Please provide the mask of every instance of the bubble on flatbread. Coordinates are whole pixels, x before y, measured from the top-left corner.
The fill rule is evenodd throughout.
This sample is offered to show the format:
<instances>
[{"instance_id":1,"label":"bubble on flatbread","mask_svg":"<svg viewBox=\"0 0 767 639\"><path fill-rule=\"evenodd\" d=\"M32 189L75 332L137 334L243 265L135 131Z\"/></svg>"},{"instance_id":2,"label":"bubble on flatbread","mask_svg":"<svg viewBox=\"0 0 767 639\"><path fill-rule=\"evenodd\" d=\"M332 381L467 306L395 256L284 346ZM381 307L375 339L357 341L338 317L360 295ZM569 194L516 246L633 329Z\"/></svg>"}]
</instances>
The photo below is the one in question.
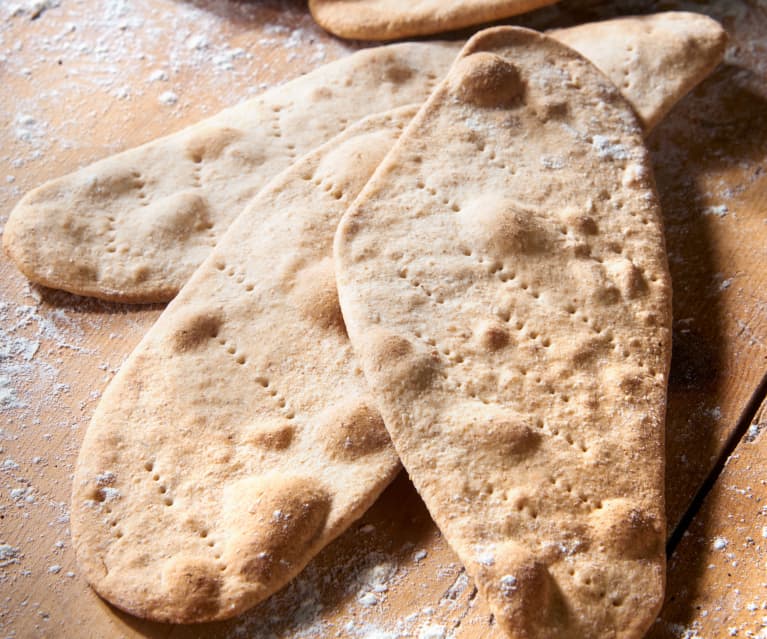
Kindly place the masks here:
<instances>
[{"instance_id":1,"label":"bubble on flatbread","mask_svg":"<svg viewBox=\"0 0 767 639\"><path fill-rule=\"evenodd\" d=\"M331 407L319 418L324 446L332 458L346 460L354 460L377 452L386 448L390 445L390 439L381 416L369 401L355 399Z\"/></svg>"},{"instance_id":2,"label":"bubble on flatbread","mask_svg":"<svg viewBox=\"0 0 767 639\"><path fill-rule=\"evenodd\" d=\"M458 61L450 75L450 85L452 93L463 102L482 107L508 107L524 98L525 84L516 66L508 60L496 54L484 52L478 52L465 57Z\"/></svg>"},{"instance_id":3,"label":"bubble on flatbread","mask_svg":"<svg viewBox=\"0 0 767 639\"><path fill-rule=\"evenodd\" d=\"M223 321L218 313L206 309L192 308L185 315L179 324L171 339L172 346L176 351L185 352L198 348L217 336Z\"/></svg>"},{"instance_id":4,"label":"bubble on flatbread","mask_svg":"<svg viewBox=\"0 0 767 639\"><path fill-rule=\"evenodd\" d=\"M539 220L536 214L511 199L498 197L494 195L480 195L470 200L457 215L466 241L481 252L500 259L511 254L517 253L530 255L547 251L551 245L549 233Z\"/></svg>"},{"instance_id":5,"label":"bubble on flatbread","mask_svg":"<svg viewBox=\"0 0 767 639\"><path fill-rule=\"evenodd\" d=\"M641 559L653 557L662 549L664 544L662 519L645 508L639 502L623 498L615 498L604 501L599 509L594 510L590 517L590 521L594 537L606 553L619 557Z\"/></svg>"},{"instance_id":6,"label":"bubble on flatbread","mask_svg":"<svg viewBox=\"0 0 767 639\"><path fill-rule=\"evenodd\" d=\"M168 559L163 567L162 578L162 583L170 603L174 610L174 621L183 623L193 621L202 617L214 617L220 608L221 581L220 570L211 559L203 558L191 558L178 556Z\"/></svg>"},{"instance_id":7,"label":"bubble on flatbread","mask_svg":"<svg viewBox=\"0 0 767 639\"><path fill-rule=\"evenodd\" d=\"M509 344L511 339L508 327L503 322L492 320L486 320L479 323L475 330L475 335L478 343L483 350L490 351L498 351L505 347Z\"/></svg>"},{"instance_id":8,"label":"bubble on flatbread","mask_svg":"<svg viewBox=\"0 0 767 639\"><path fill-rule=\"evenodd\" d=\"M332 497L317 478L289 475L278 471L264 476L244 479L227 487L224 492L223 509L223 522L230 535L222 558L228 570L258 588L267 588L289 579L300 565L307 548L322 533L331 505Z\"/></svg>"},{"instance_id":9,"label":"bubble on flatbread","mask_svg":"<svg viewBox=\"0 0 767 639\"><path fill-rule=\"evenodd\" d=\"M291 298L303 317L322 328L337 331L345 335L345 326L339 303L332 260L327 257L302 269L296 274L296 282L291 294Z\"/></svg>"},{"instance_id":10,"label":"bubble on flatbread","mask_svg":"<svg viewBox=\"0 0 767 639\"><path fill-rule=\"evenodd\" d=\"M292 444L294 438L296 429L294 425L289 423L285 420L279 419L270 420L260 420L245 431L242 442L267 450L283 451Z\"/></svg>"},{"instance_id":11,"label":"bubble on flatbread","mask_svg":"<svg viewBox=\"0 0 767 639\"><path fill-rule=\"evenodd\" d=\"M378 331L372 335L366 344L367 359L370 363L369 374L372 380L376 380L387 387L398 387L404 392L418 392L430 385L437 375L437 361L434 354L416 350L412 343L406 338L384 331Z\"/></svg>"},{"instance_id":12,"label":"bubble on flatbread","mask_svg":"<svg viewBox=\"0 0 767 639\"><path fill-rule=\"evenodd\" d=\"M567 636L567 608L555 578L544 562L522 546L513 542L507 542L495 548L492 565L482 568L482 572L491 573L493 577L486 581L488 589L493 591L492 598L497 603L496 616L500 626L511 636L538 638L548 637L555 638Z\"/></svg>"},{"instance_id":13,"label":"bubble on flatbread","mask_svg":"<svg viewBox=\"0 0 767 639\"><path fill-rule=\"evenodd\" d=\"M225 148L244 137L244 132L232 127L227 127L211 125L207 126L201 126L191 131L186 143L186 150L189 158L196 163L216 159L222 154Z\"/></svg>"}]
</instances>

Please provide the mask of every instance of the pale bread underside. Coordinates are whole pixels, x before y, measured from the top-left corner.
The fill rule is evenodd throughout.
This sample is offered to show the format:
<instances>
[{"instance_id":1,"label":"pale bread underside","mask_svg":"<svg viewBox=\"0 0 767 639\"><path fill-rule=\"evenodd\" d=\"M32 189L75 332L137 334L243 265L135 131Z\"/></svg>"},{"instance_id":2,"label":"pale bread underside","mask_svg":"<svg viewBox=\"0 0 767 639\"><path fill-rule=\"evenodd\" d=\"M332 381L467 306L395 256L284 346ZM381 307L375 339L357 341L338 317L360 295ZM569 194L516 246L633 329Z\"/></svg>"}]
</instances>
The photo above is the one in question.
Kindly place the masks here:
<instances>
[{"instance_id":1,"label":"pale bread underside","mask_svg":"<svg viewBox=\"0 0 767 639\"><path fill-rule=\"evenodd\" d=\"M409 2L396 0L309 0L309 7L313 17L327 31L344 38L374 40L387 40L439 33L522 14L544 6L553 4L558 0L416 0Z\"/></svg>"},{"instance_id":2,"label":"pale bread underside","mask_svg":"<svg viewBox=\"0 0 767 639\"><path fill-rule=\"evenodd\" d=\"M388 46L357 53L175 134L106 159L43 185L26 195L12 212L3 232L4 249L28 278L43 285L110 300L137 302L166 301L174 296L251 196L272 176L288 166L293 158L329 138L351 120L377 110L425 99L433 83L446 72L458 48L454 45L432 43ZM592 60L616 83L646 122L652 124L721 58L724 33L713 21L691 14L664 13L650 18L625 18L558 31L556 35ZM625 39L635 48L628 56ZM689 52L698 53L691 62Z\"/></svg>"},{"instance_id":3,"label":"pale bread underside","mask_svg":"<svg viewBox=\"0 0 767 639\"><path fill-rule=\"evenodd\" d=\"M670 352L670 285L659 208L640 127L627 103L590 63L552 39L523 29L501 28L484 31L471 40L446 78L419 112L341 222L336 238L336 276L347 329L398 453L434 519L488 601L500 625L513 638L638 638L651 623L663 599L665 518L663 489L665 393Z\"/></svg>"},{"instance_id":4,"label":"pale bread underside","mask_svg":"<svg viewBox=\"0 0 767 639\"><path fill-rule=\"evenodd\" d=\"M78 560L88 580L103 597L132 614L161 621L193 622L230 617L257 603L287 583L324 546L366 510L400 467L348 342L337 298L332 260L332 239L338 221L417 108L403 107L355 125L275 178L242 214L132 354L104 394L86 434L76 469L71 511L73 539Z\"/></svg>"}]
</instances>

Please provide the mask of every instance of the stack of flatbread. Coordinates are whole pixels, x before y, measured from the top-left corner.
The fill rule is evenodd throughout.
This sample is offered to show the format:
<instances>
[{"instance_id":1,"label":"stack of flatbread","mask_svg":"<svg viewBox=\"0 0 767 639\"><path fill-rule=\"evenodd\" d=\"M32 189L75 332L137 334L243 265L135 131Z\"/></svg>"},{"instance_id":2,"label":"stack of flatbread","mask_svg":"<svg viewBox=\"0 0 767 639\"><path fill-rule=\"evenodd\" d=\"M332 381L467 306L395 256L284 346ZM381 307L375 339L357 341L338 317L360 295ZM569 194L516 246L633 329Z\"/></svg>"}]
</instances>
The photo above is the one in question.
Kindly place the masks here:
<instances>
[{"instance_id":1,"label":"stack of flatbread","mask_svg":"<svg viewBox=\"0 0 767 639\"><path fill-rule=\"evenodd\" d=\"M435 520L510 637L640 637L662 603L664 576L663 424L670 345L670 285L659 209L643 135L721 59L725 38L719 25L698 15L670 13L576 27L547 34L507 26L480 32L462 47L444 43L403 44L362 51L171 136L107 159L40 187L21 200L5 227L4 247L22 271L35 282L105 299L141 302L173 299L104 393L83 443L73 486L72 527L77 556L90 582L104 598L133 614L161 621L195 622L232 617L266 598L298 574L314 555L362 514L404 465Z\"/></svg>"}]
</instances>

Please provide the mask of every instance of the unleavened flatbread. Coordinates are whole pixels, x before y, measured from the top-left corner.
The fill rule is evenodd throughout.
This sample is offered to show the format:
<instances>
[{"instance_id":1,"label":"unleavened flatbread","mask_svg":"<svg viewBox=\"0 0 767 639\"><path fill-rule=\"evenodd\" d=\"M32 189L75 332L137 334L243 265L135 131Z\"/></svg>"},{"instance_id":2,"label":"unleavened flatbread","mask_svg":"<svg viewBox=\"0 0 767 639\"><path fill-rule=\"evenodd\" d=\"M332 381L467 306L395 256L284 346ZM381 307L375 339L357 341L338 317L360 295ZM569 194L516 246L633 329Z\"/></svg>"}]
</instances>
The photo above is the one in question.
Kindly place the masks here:
<instances>
[{"instance_id":1,"label":"unleavened flatbread","mask_svg":"<svg viewBox=\"0 0 767 639\"><path fill-rule=\"evenodd\" d=\"M670 352L670 285L659 206L640 125L626 101L587 60L550 38L524 29L500 28L481 32L469 42L445 80L419 112L340 223L335 245L337 285L348 332L396 450L434 519L488 601L500 626L514 639L641 638L662 603L665 571L664 454L665 395Z\"/></svg>"},{"instance_id":2,"label":"unleavened flatbread","mask_svg":"<svg viewBox=\"0 0 767 639\"><path fill-rule=\"evenodd\" d=\"M409 43L359 51L176 133L99 161L67 176L50 181L26 195L12 212L2 234L5 251L28 278L45 286L109 300L127 302L157 302L170 300L205 258L243 208L269 180L300 157L368 114L423 101L454 58L460 46L448 43Z\"/></svg>"},{"instance_id":3,"label":"unleavened flatbread","mask_svg":"<svg viewBox=\"0 0 767 639\"><path fill-rule=\"evenodd\" d=\"M337 298L332 260L332 241L337 222L418 107L405 107L355 125L275 178L245 210L129 358L105 392L85 436L75 474L71 512L73 541L78 560L89 582L106 600L135 615L168 622L195 622L232 617L269 596L296 575L314 555L367 509L400 468L398 460L348 342Z\"/></svg>"}]
</instances>

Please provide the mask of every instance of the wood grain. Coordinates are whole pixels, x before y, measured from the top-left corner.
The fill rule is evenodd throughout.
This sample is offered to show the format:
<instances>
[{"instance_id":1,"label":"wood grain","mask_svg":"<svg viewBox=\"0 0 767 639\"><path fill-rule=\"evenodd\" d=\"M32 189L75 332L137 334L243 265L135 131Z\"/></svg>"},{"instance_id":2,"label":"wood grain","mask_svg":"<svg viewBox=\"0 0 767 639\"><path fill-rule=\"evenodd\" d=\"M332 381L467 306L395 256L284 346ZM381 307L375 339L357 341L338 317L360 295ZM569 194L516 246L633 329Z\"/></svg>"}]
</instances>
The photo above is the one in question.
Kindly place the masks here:
<instances>
[{"instance_id":1,"label":"wood grain","mask_svg":"<svg viewBox=\"0 0 767 639\"><path fill-rule=\"evenodd\" d=\"M162 309L111 305L30 287L5 259L0 260L0 586L0 634L22 637L185 637L292 636L392 637L444 632L465 638L498 636L485 608L406 477L400 476L359 523L325 550L293 585L252 612L228 623L179 628L148 623L118 612L95 596L78 574L68 536L68 507L71 475L82 434L104 386ZM64 0L36 16L0 6L0 222L24 191L96 159L178 129L231 104L358 47L332 39L313 25L302 2L176 2L172 0L90 3L83 0ZM762 3L721 1L691 5L723 21L733 39L726 65L676 108L649 140L665 215L674 287L675 341L667 427L668 455L667 497L670 525L677 525L723 452L767 367L767 299L765 284L767 184L767 49L763 42L767 19ZM671 560L667 604L651 636L719 637L737 627L740 636L762 632L764 577L764 408L752 440L743 439ZM686 7L674 2L573 2L515 21L543 29L611 15ZM176 105L163 104L158 97L168 90L179 96ZM166 71L169 80L148 81L156 70ZM724 550L713 548L719 537L728 541Z\"/></svg>"},{"instance_id":2,"label":"wood grain","mask_svg":"<svg viewBox=\"0 0 767 639\"><path fill-rule=\"evenodd\" d=\"M767 596L765 580L767 561L767 403L764 403L727 463L716 484L708 494L703 506L686 532L680 545L670 560L668 572L668 594L663 612L650 637L665 637L682 636L686 631L689 637L764 637L767 633Z\"/></svg>"}]
</instances>

